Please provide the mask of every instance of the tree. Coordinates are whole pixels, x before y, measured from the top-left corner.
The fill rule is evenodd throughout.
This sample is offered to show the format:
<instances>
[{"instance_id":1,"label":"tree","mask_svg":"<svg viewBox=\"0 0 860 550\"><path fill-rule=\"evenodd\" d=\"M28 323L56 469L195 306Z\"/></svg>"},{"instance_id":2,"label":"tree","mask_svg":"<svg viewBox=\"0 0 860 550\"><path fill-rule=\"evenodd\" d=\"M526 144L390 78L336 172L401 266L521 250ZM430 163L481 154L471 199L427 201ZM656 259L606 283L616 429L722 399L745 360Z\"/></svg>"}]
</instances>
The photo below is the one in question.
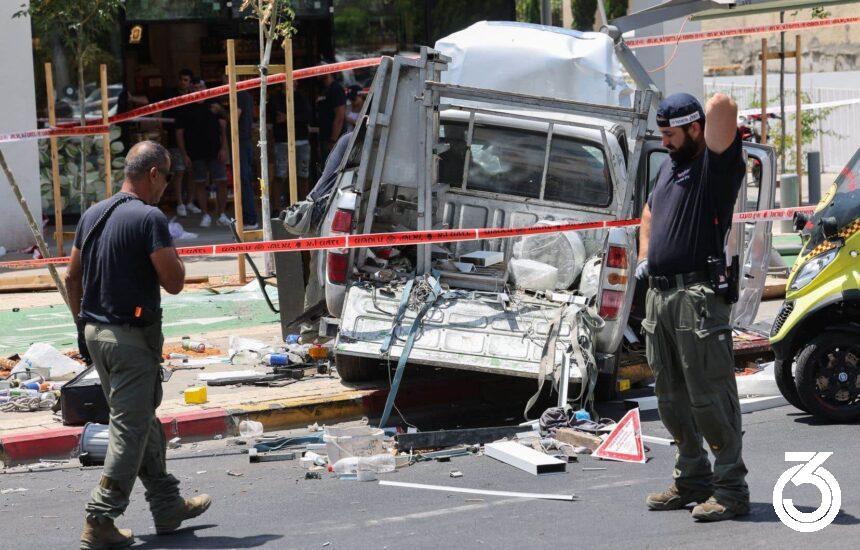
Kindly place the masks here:
<instances>
[{"instance_id":1,"label":"tree","mask_svg":"<svg viewBox=\"0 0 860 550\"><path fill-rule=\"evenodd\" d=\"M276 40L289 38L296 32L293 25L294 13L288 0L244 0L240 11L251 9L253 17L259 20L259 36L260 58L259 70L261 79L260 94L260 108L261 118L265 119L267 103L267 83L266 79L273 45ZM261 159L262 217L263 236L265 240L272 240L271 215L269 196L268 154L267 145L267 128L264 121L260 126L260 139L259 143ZM266 254L266 270L271 274L274 270L273 258L271 254Z\"/></svg>"},{"instance_id":2,"label":"tree","mask_svg":"<svg viewBox=\"0 0 860 550\"><path fill-rule=\"evenodd\" d=\"M595 14L597 7L596 0L575 0L573 8L573 14L574 26L577 30L584 31L592 31L595 23Z\"/></svg>"},{"instance_id":3,"label":"tree","mask_svg":"<svg viewBox=\"0 0 860 550\"><path fill-rule=\"evenodd\" d=\"M71 51L77 68L78 84L79 119L82 126L86 125L86 111L85 100L86 94L84 73L86 68L103 53L98 44L98 39L108 33L116 24L116 19L123 6L123 0L31 0L29 7L25 4L21 5L21 10L15 13L12 17L24 17L29 16L36 31L43 36L54 35ZM81 136L80 197L82 214L86 207L87 164L89 139L85 136Z\"/></svg>"},{"instance_id":4,"label":"tree","mask_svg":"<svg viewBox=\"0 0 860 550\"><path fill-rule=\"evenodd\" d=\"M516 3L516 11L517 21L532 23L540 23L540 4L539 0L518 0Z\"/></svg>"},{"instance_id":5,"label":"tree","mask_svg":"<svg viewBox=\"0 0 860 550\"><path fill-rule=\"evenodd\" d=\"M627 15L628 5L628 0L606 0L605 6L607 13L607 18L610 20Z\"/></svg>"}]
</instances>

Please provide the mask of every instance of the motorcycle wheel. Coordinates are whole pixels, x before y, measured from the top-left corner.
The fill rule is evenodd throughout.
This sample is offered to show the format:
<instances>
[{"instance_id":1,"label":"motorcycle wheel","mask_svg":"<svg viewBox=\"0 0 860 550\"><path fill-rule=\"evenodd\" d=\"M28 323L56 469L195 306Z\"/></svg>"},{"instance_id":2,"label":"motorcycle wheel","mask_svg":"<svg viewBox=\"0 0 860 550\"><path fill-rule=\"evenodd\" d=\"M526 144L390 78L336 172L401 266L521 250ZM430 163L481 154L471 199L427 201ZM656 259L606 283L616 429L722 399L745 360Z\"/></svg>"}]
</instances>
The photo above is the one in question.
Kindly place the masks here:
<instances>
[{"instance_id":1,"label":"motorcycle wheel","mask_svg":"<svg viewBox=\"0 0 860 550\"><path fill-rule=\"evenodd\" d=\"M816 416L836 422L850 422L860 419L860 346L856 334L833 331L828 331L814 338L797 356L797 368L795 383L801 401L805 406L807 411Z\"/></svg>"}]
</instances>

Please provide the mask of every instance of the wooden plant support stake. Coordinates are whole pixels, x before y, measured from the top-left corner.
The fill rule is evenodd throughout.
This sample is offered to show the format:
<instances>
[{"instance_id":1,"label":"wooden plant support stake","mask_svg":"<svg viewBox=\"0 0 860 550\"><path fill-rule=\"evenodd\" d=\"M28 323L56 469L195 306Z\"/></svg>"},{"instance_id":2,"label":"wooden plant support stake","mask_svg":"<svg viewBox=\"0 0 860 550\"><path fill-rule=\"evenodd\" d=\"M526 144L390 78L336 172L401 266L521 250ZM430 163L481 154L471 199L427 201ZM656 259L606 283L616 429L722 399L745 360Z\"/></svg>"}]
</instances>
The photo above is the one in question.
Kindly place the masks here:
<instances>
[{"instance_id":1,"label":"wooden plant support stake","mask_svg":"<svg viewBox=\"0 0 860 550\"><path fill-rule=\"evenodd\" d=\"M767 66L768 50L767 39L761 39L762 49L762 71L761 84L762 88L761 99L761 143L766 145L767 141L768 122L767 115Z\"/></svg>"},{"instance_id":2,"label":"wooden plant support stake","mask_svg":"<svg viewBox=\"0 0 860 550\"><path fill-rule=\"evenodd\" d=\"M284 40L283 46L285 54L285 79L286 113L288 141L288 165L290 205L296 204L300 198L298 196L297 177L295 132L293 74L293 56L291 39L288 38Z\"/></svg>"},{"instance_id":3,"label":"wooden plant support stake","mask_svg":"<svg viewBox=\"0 0 860 550\"><path fill-rule=\"evenodd\" d=\"M104 175L106 192L104 197L108 198L112 196L112 177L111 154L111 142L110 133L102 135L103 154L105 171ZM100 68L101 102L102 122L105 126L109 125L109 104L107 74L107 66L101 63Z\"/></svg>"},{"instance_id":4,"label":"wooden plant support stake","mask_svg":"<svg viewBox=\"0 0 860 550\"><path fill-rule=\"evenodd\" d=\"M239 150L238 114L237 93L237 80L235 50L235 39L228 39L226 44L228 61L227 70L229 89L229 110L231 145L231 162L234 198L234 207L236 227L240 240L244 240L244 233L241 173ZM238 269L239 283L244 284L246 280L245 254L238 254Z\"/></svg>"},{"instance_id":5,"label":"wooden plant support stake","mask_svg":"<svg viewBox=\"0 0 860 550\"><path fill-rule=\"evenodd\" d=\"M58 150L58 142L56 137L50 137L51 170L55 220L55 237L58 256L64 256L63 214L63 209L60 184ZM46 91L49 127L54 128L56 124L55 97L52 70L52 66L49 61L45 66Z\"/></svg>"}]
</instances>

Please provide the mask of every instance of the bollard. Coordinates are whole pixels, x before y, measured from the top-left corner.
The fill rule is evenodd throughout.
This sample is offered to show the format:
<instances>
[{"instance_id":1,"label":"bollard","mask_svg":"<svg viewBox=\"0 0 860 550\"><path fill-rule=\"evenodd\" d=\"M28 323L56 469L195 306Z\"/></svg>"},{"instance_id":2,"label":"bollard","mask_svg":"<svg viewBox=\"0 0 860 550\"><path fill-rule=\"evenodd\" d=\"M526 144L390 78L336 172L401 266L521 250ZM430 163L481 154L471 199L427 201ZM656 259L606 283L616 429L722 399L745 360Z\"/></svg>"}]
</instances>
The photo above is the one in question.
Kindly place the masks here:
<instances>
[{"instance_id":1,"label":"bollard","mask_svg":"<svg viewBox=\"0 0 860 550\"><path fill-rule=\"evenodd\" d=\"M807 155L808 201L808 205L817 205L821 199L821 154L817 151L809 151Z\"/></svg>"},{"instance_id":2,"label":"bollard","mask_svg":"<svg viewBox=\"0 0 860 550\"><path fill-rule=\"evenodd\" d=\"M799 183L797 174L782 174L780 181L780 208L794 207L798 206L798 185ZM794 233L793 220L783 220L780 224L781 233Z\"/></svg>"}]
</instances>

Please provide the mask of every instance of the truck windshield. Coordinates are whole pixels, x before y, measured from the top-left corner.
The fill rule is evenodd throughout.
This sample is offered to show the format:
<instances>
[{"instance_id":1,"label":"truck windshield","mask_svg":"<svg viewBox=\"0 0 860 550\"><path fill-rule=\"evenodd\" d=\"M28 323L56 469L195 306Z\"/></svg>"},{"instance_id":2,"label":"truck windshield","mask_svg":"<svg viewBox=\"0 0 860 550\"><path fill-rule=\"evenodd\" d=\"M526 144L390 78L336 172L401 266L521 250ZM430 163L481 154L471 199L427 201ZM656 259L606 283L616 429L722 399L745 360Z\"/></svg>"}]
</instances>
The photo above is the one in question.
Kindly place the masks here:
<instances>
[{"instance_id":1,"label":"truck windshield","mask_svg":"<svg viewBox=\"0 0 860 550\"><path fill-rule=\"evenodd\" d=\"M604 153L601 148L591 143L554 134L550 143L549 160L546 170L546 182L542 187L546 157L547 137L546 133L476 124L474 128L472 142L467 154L466 136L468 127L463 123L446 123L441 125L441 141L450 145L449 149L440 156L439 181L457 187L462 187L465 172L466 189L497 193L527 198L603 207L611 203L612 187Z\"/></svg>"}]
</instances>

